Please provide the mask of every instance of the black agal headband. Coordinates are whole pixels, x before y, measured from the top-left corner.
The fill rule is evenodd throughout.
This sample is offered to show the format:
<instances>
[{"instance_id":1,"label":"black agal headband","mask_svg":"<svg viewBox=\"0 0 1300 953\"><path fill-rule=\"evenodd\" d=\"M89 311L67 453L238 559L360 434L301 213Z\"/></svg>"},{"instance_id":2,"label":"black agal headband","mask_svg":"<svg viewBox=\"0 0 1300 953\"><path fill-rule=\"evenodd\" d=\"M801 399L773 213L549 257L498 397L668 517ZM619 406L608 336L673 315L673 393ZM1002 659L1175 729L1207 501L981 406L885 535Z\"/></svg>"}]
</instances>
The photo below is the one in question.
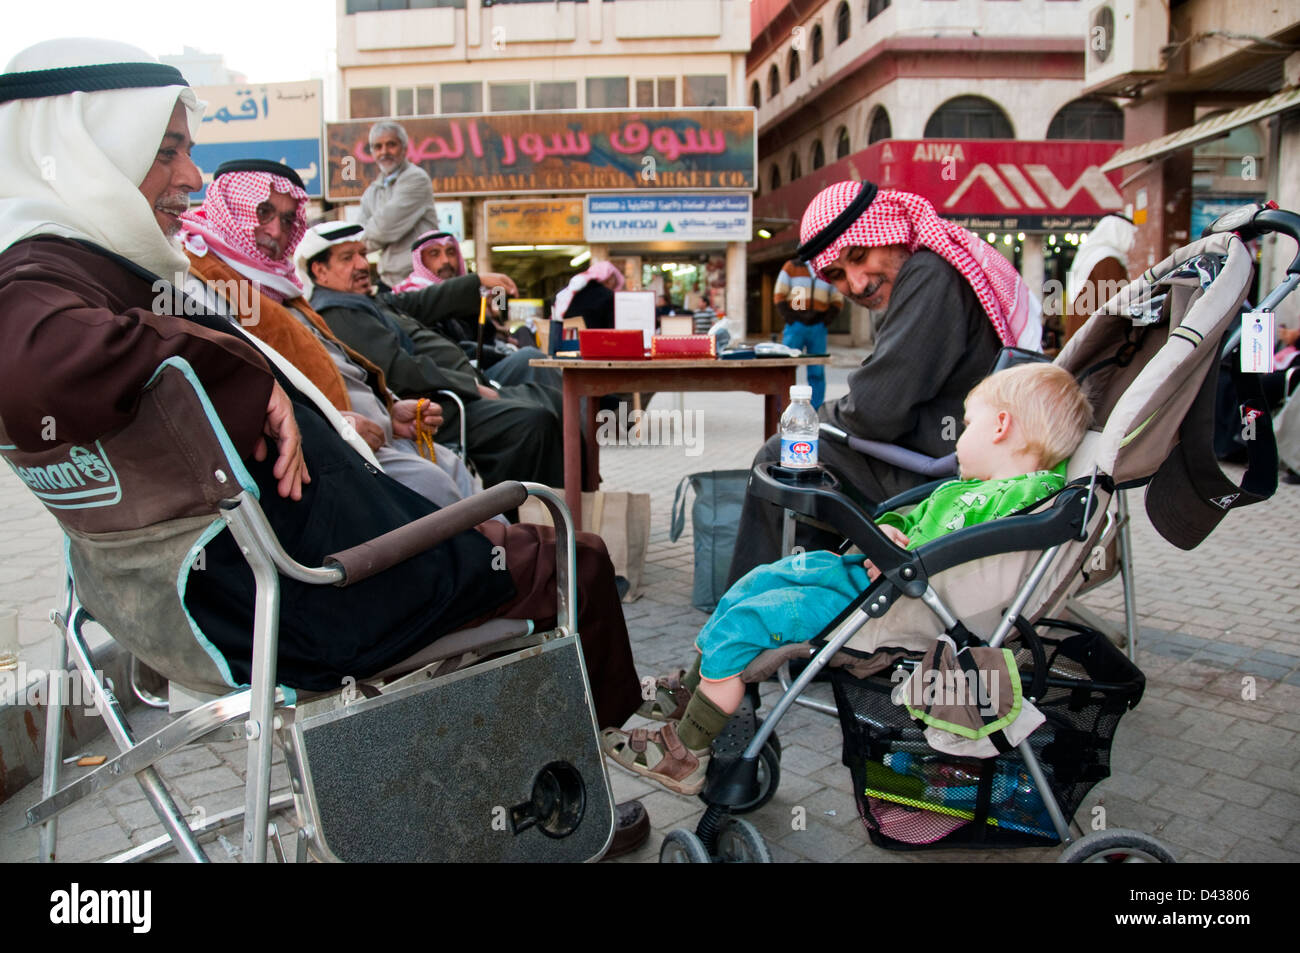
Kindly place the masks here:
<instances>
[{"instance_id":1,"label":"black agal headband","mask_svg":"<svg viewBox=\"0 0 1300 953\"><path fill-rule=\"evenodd\" d=\"M52 97L75 92L91 92L148 87L189 86L181 72L173 66L155 63L112 63L37 70L0 74L0 104L16 100Z\"/></svg>"},{"instance_id":2,"label":"black agal headband","mask_svg":"<svg viewBox=\"0 0 1300 953\"><path fill-rule=\"evenodd\" d=\"M829 247L865 212L878 192L877 186L865 180L858 194L846 208L823 229L797 248L795 254L797 258L808 264Z\"/></svg>"},{"instance_id":3,"label":"black agal headband","mask_svg":"<svg viewBox=\"0 0 1300 953\"><path fill-rule=\"evenodd\" d=\"M306 190L301 178L295 170L286 165L273 161L261 159L242 159L240 160L229 160L218 166L213 176L214 179L228 173L239 172L254 172L269 173L286 179L299 188Z\"/></svg>"}]
</instances>

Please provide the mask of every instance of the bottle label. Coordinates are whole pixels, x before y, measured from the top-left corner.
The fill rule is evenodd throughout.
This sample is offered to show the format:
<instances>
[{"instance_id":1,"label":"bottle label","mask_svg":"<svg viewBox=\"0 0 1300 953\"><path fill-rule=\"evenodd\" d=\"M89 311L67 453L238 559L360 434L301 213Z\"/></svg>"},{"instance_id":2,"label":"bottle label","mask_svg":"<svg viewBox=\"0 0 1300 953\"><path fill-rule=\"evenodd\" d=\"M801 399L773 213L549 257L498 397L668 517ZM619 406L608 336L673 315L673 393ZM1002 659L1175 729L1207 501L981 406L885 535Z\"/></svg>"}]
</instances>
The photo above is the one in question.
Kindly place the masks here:
<instances>
[{"instance_id":1,"label":"bottle label","mask_svg":"<svg viewBox=\"0 0 1300 953\"><path fill-rule=\"evenodd\" d=\"M811 468L817 466L818 460L818 438L798 438L792 439L783 436L781 442L781 466L789 468Z\"/></svg>"}]
</instances>

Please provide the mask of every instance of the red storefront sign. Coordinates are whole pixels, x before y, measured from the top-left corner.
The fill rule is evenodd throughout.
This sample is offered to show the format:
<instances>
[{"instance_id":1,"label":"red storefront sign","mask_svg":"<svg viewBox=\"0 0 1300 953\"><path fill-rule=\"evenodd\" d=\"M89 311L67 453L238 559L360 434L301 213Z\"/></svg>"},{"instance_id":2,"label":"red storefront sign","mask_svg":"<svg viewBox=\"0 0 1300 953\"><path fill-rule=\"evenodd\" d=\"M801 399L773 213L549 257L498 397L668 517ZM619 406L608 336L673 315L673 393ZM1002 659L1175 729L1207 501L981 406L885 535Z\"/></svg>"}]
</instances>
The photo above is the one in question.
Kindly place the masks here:
<instances>
[{"instance_id":1,"label":"red storefront sign","mask_svg":"<svg viewBox=\"0 0 1300 953\"><path fill-rule=\"evenodd\" d=\"M649 190L706 190L751 191L755 184L755 110L751 108L709 109L571 111L400 118L409 136L408 157L430 175L435 195L507 194ZM339 201L359 198L377 173L368 149L368 132L376 119L327 123L327 199Z\"/></svg>"},{"instance_id":2,"label":"red storefront sign","mask_svg":"<svg viewBox=\"0 0 1300 953\"><path fill-rule=\"evenodd\" d=\"M941 216L978 232L991 230L1078 231L1090 229L1101 215L1123 208L1119 172L1102 173L1099 168L1123 145L1119 142L990 140L887 140L826 166L755 200L754 219L786 219L798 222L811 199L824 187L842 180L871 180L881 188L914 192L928 198ZM796 238L797 225L772 237L775 242ZM763 184L770 185L770 169L760 165Z\"/></svg>"}]
</instances>

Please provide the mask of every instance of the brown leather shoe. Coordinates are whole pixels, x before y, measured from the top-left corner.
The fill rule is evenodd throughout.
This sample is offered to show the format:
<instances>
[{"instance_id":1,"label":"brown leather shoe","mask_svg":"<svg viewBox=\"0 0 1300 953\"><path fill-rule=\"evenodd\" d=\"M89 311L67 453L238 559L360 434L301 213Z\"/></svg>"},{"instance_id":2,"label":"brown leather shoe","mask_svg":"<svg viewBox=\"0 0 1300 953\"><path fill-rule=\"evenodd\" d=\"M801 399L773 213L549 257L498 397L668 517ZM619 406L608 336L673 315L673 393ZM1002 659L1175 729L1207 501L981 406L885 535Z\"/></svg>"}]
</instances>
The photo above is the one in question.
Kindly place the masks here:
<instances>
[{"instance_id":1,"label":"brown leather shoe","mask_svg":"<svg viewBox=\"0 0 1300 953\"><path fill-rule=\"evenodd\" d=\"M630 853L644 844L649 838L651 826L647 812L639 800L630 800L616 805L616 822L615 831L610 846L601 860L610 859Z\"/></svg>"}]
</instances>

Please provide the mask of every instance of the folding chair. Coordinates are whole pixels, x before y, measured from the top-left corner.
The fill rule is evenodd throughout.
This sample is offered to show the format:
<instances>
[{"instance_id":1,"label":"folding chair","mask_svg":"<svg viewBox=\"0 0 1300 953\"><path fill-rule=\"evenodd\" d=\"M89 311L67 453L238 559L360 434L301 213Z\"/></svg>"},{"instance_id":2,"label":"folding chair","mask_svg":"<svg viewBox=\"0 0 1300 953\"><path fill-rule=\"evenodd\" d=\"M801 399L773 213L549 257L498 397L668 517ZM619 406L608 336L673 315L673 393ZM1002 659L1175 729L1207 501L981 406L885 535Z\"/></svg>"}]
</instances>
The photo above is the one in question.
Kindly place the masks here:
<instances>
[{"instance_id":1,"label":"folding chair","mask_svg":"<svg viewBox=\"0 0 1300 953\"><path fill-rule=\"evenodd\" d=\"M111 482L100 496L130 503L132 527L121 526L122 512L37 492L67 533L68 591L63 609L51 615L61 632L57 673L72 661L92 692L119 754L61 788L63 679L50 677L42 800L27 812L28 825L41 825L40 858L55 860L58 815L83 798L134 776L167 831L164 840L192 861L208 860L198 837L243 816L242 858L262 863L270 844L281 861L285 853L272 814L292 814L299 860L583 860L601 857L613 835L614 813L576 628L576 554L572 524L561 498L543 486L508 482L327 558L321 567L302 566L282 550L257 499L256 489L189 364L173 357L150 380L131 425L95 443L93 451ZM557 626L539 633L529 621L499 620L441 637L404 662L339 691L311 694L276 684L280 574L311 584L345 586L361 581L521 503L532 494L544 501L557 528ZM231 532L252 570L256 587L251 685L234 685L220 653L191 625L178 586L202 545L223 528ZM244 806L190 827L158 773L157 762L192 742L241 736L248 740ZM147 737L137 739L112 688L98 680L83 631L93 612L135 657L170 681L172 702L189 697L190 709ZM278 734L285 751L293 792L273 799L269 796L273 740ZM173 478L177 492L163 502L140 495L162 472ZM534 724L530 711L540 697L547 699L546 725ZM125 860L149 856L166 844L156 842L127 853ZM162 702L133 679L131 688L150 705ZM34 456L8 448L4 456L29 464Z\"/></svg>"}]
</instances>

